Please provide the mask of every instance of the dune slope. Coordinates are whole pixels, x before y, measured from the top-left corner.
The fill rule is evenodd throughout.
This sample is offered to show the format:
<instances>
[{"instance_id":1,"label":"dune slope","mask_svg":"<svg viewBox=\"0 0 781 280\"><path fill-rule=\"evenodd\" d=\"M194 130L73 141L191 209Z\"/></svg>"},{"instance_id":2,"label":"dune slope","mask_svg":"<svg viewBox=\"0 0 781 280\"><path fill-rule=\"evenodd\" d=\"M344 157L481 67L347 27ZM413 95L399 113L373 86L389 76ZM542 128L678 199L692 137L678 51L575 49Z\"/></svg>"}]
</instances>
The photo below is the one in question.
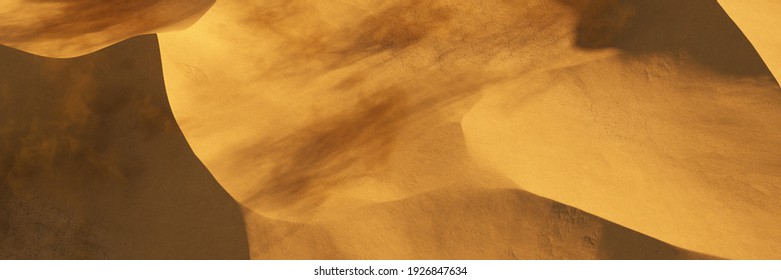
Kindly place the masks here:
<instances>
[{"instance_id":1,"label":"dune slope","mask_svg":"<svg viewBox=\"0 0 781 280\"><path fill-rule=\"evenodd\" d=\"M587 64L547 71L485 89L485 97L466 115L463 124L469 149L526 190L585 210L614 222L679 246L728 258L777 258L781 256L781 221L777 218L781 211L780 135L773 127L781 126L781 91L759 56L714 1L637 1L635 22L629 22L610 45L627 50L622 55Z\"/></svg>"},{"instance_id":2,"label":"dune slope","mask_svg":"<svg viewBox=\"0 0 781 280\"><path fill-rule=\"evenodd\" d=\"M310 227L364 209L390 207L394 201L436 199L423 194L463 186L474 189L519 188L578 208L674 245L726 258L774 258L781 254L778 226L778 134L774 133L778 86L753 46L715 1L539 1L485 1L478 3L379 1L354 4L311 1L219 2L196 24L185 31L161 35L164 70L174 113L193 149L231 195L253 214L269 219ZM459 206L448 204L406 219L462 215ZM416 238L434 243L440 236L423 230ZM329 228L334 236L345 238L353 234L349 229ZM250 230L250 244L272 244ZM402 232L390 231L386 240L405 240ZM496 229L496 236L514 235L518 232L506 228ZM357 256L356 248L348 248L341 256ZM248 228L262 232L248 217Z\"/></svg>"},{"instance_id":3,"label":"dune slope","mask_svg":"<svg viewBox=\"0 0 781 280\"><path fill-rule=\"evenodd\" d=\"M339 216L312 223L294 223L274 220L247 210L248 232L252 240L251 247L252 257L258 259L553 259L708 259L712 257L683 250L568 206L518 190L506 189L483 190L467 187L451 187L396 201L372 204Z\"/></svg>"},{"instance_id":4,"label":"dune slope","mask_svg":"<svg viewBox=\"0 0 781 280\"><path fill-rule=\"evenodd\" d=\"M773 37L754 20L739 19L751 6L721 1L746 28L742 31L715 0L584 0L396 1L330 2L310 0L219 1L202 17L211 0L185 6L177 1L121 1L122 6L96 5L94 1L10 1L0 13L0 43L39 55L65 57L89 53L135 34L155 32L174 24L198 22L183 31L160 34L159 62L153 36L140 37L75 60L51 60L4 49L8 60L24 66L20 72L8 65L1 103L8 107L3 128L4 179L0 183L2 251L22 250L12 257L112 258L242 258L249 252L251 258L616 259L781 258L781 134L775 131L781 120L781 90L773 76ZM144 77L150 88L136 88L137 81L130 77ZM192 245L210 238L221 240L208 247ZM40 17L69 27L53 26L34 20ZM161 95L168 93L171 112ZM46 93L63 91L52 100ZM214 178L193 156L194 152Z\"/></svg>"}]
</instances>

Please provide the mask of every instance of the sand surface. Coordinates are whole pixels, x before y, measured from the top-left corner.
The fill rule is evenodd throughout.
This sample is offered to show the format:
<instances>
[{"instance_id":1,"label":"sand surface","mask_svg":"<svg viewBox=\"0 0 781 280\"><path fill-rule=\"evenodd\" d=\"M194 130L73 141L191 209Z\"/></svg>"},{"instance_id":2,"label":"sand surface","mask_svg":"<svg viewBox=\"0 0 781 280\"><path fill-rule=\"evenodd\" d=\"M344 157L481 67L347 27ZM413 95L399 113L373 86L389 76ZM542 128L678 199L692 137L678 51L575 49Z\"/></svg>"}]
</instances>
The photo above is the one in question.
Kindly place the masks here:
<instances>
[{"instance_id":1,"label":"sand surface","mask_svg":"<svg viewBox=\"0 0 781 280\"><path fill-rule=\"evenodd\" d=\"M778 15L781 11L781 2L770 0L758 0L754 1L740 0L718 0L721 5L748 38L759 53L778 81L781 76L781 31L781 19Z\"/></svg>"},{"instance_id":2,"label":"sand surface","mask_svg":"<svg viewBox=\"0 0 781 280\"><path fill-rule=\"evenodd\" d=\"M206 12L216 0L66 0L62 1L50 0L0 0L0 44L43 56L59 58L69 58L91 53L136 35L184 29L192 24Z\"/></svg>"},{"instance_id":3,"label":"sand surface","mask_svg":"<svg viewBox=\"0 0 781 280\"><path fill-rule=\"evenodd\" d=\"M72 197L63 209L108 207L92 199L122 203L157 203L157 212L207 216L230 225L209 227L202 237L224 234L225 253L214 258L299 259L617 259L781 258L781 132L781 90L771 71L778 71L771 14L772 1L740 2L707 0L644 0L622 1L556 0L456 2L452 1L233 1L207 2L152 21L117 20L142 29L85 33L101 42L82 48L25 25L0 26L4 34L36 34L0 37L0 43L40 55L59 57L85 53L62 64L103 58L116 65L98 73L54 66L55 73L80 73L57 82L64 101L32 112L64 112L35 119L21 113L9 113L2 135L9 169L0 189L14 191L2 203L6 208L23 207L25 195L55 205L61 195ZM196 22L186 29L159 34L159 57L131 63L141 47L121 44L92 52L124 38L157 30L163 22ZM100 120L71 142L90 146L89 152L66 153L56 139L86 114ZM181 232L219 223L206 219L191 223L188 215L157 219L174 226L160 240L180 238L181 246L199 239ZM172 245L169 249L105 253L108 258L163 256L173 258L210 258L204 251L180 251ZM99 183L76 181L53 187L62 178L93 178L87 169L66 177L67 166L90 166L84 162L108 166L110 176ZM155 88L107 89L83 83L130 83L141 75L158 80ZM100 96L109 105L72 105L67 92ZM25 148L36 157L32 165L50 169L18 176ZM19 245L23 232L6 226L1 251ZM110 221L129 221L132 210L103 215L96 224L111 230ZM27 102L19 86L7 87L3 106ZM24 68L25 80L44 79L50 74L37 68ZM149 1L134 8L141 10L180 4L176 1ZM120 245L97 240L92 252L112 252ZM105 184L117 185L103 196L82 190ZM142 240L112 232L104 240L132 240L144 249ZM21 132L52 140L17 141ZM155 109L143 108L147 92L156 98ZM13 213L5 220L23 222L31 217ZM92 211L71 214L79 219L94 220ZM74 16L79 24L93 25L90 16ZM178 211L194 203L204 212ZM38 130L40 119L57 129ZM13 53L33 62L47 59ZM750 18L755 10L766 10L762 17ZM130 195L147 189L149 196ZM166 93L170 106L159 98ZM59 257L96 257L63 254Z\"/></svg>"}]
</instances>

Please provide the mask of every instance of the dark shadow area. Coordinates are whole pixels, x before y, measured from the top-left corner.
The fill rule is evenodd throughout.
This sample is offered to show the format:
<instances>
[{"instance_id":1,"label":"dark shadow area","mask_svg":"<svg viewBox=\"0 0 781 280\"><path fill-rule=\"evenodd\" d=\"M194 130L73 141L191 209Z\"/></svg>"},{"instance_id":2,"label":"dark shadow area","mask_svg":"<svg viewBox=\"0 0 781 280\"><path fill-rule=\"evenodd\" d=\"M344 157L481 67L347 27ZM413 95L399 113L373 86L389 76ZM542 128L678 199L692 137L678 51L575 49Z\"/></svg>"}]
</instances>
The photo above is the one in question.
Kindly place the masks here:
<instances>
[{"instance_id":1,"label":"dark shadow area","mask_svg":"<svg viewBox=\"0 0 781 280\"><path fill-rule=\"evenodd\" d=\"M583 48L600 48L615 47L633 54L664 53L689 56L702 65L721 73L740 76L772 76L764 62L744 34L715 0L690 0L686 1L672 0L558 0L573 7L579 13L580 18L577 28L576 45Z\"/></svg>"},{"instance_id":2,"label":"dark shadow area","mask_svg":"<svg viewBox=\"0 0 781 280\"><path fill-rule=\"evenodd\" d=\"M225 192L191 150L175 121L167 100L157 39L154 34L136 37L94 53L73 59L55 59L40 57L6 47L0 47L0 124L0 259L247 259L249 255L246 233L240 209L235 201Z\"/></svg>"}]
</instances>

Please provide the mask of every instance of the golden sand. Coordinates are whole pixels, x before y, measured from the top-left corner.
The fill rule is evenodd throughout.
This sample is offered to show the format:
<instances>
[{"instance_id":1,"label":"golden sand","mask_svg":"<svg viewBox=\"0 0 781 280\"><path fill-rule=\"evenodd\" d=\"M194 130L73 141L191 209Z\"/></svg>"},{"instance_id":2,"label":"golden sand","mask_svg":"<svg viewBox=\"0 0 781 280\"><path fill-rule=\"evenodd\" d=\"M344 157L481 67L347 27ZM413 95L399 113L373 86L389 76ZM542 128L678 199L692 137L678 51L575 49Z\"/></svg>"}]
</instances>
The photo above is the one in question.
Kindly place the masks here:
<instances>
[{"instance_id":1,"label":"golden sand","mask_svg":"<svg viewBox=\"0 0 781 280\"><path fill-rule=\"evenodd\" d=\"M64 73L72 73L49 83L61 100L45 106L20 97L49 90L15 86L0 88L2 110L28 102L33 113L6 113L0 126L0 158L12 166L1 170L6 209L21 209L31 200L65 209L81 225L51 225L51 231L81 230L88 234L70 239L94 245L65 250L56 257L161 258L218 258L205 252L188 251L172 245L164 250L145 246L175 241L182 246L223 233L224 257L269 259L618 259L781 258L781 133L781 90L771 71L778 71L773 14L781 8L772 2L644 0L622 1L552 0L455 2L451 1L235 1L185 5L177 1L143 1L125 11L179 11L167 17L93 19L93 13L51 17L81 26L114 26L77 36L56 36L57 30L28 24L0 25L0 43L35 54L56 57L86 55L68 60L47 59L7 49L1 55L34 65L19 71L30 81ZM140 218L130 210L112 210L93 223L95 209L122 209L127 205L158 204L145 217L166 214L152 230L168 232L142 241L117 233L115 223L133 228ZM121 44L92 52L133 35L154 32L169 26L189 28L159 34L159 49ZM18 237L41 229L1 229L0 251L24 247ZM105 87L134 80L141 74L160 79L152 88L125 85L118 92ZM193 237L169 227L200 228L205 234ZM7 219L19 224L31 218L13 211ZM97 163L110 175L98 176L88 167ZM227 231L204 230L219 219ZM150 59L143 63L128 62L141 55ZM144 96L154 91L154 109ZM72 144L88 151L67 153ZM194 221L205 213L215 220ZM118 253L117 244L134 245ZM12 1L27 10L28 1ZM171 104L159 103L164 93ZM193 190L193 183L210 191ZM110 191L94 192L110 184ZM69 203L56 202L64 195Z\"/></svg>"}]
</instances>

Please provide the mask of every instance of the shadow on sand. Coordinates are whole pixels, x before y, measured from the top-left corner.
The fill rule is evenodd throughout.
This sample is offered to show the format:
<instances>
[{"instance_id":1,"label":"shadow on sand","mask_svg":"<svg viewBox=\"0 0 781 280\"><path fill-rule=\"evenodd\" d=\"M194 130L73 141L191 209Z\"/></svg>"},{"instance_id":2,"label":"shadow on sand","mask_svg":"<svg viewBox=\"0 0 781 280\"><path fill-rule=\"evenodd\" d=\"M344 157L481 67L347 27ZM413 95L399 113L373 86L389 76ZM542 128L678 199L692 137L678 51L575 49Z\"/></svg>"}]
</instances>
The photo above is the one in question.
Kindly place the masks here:
<instances>
[{"instance_id":1,"label":"shadow on sand","mask_svg":"<svg viewBox=\"0 0 781 280\"><path fill-rule=\"evenodd\" d=\"M71 59L45 58L0 46L0 174L0 259L247 259L249 255L245 229L239 207L195 156L175 122L167 100L157 39L154 34L136 37L94 53Z\"/></svg>"}]
</instances>

